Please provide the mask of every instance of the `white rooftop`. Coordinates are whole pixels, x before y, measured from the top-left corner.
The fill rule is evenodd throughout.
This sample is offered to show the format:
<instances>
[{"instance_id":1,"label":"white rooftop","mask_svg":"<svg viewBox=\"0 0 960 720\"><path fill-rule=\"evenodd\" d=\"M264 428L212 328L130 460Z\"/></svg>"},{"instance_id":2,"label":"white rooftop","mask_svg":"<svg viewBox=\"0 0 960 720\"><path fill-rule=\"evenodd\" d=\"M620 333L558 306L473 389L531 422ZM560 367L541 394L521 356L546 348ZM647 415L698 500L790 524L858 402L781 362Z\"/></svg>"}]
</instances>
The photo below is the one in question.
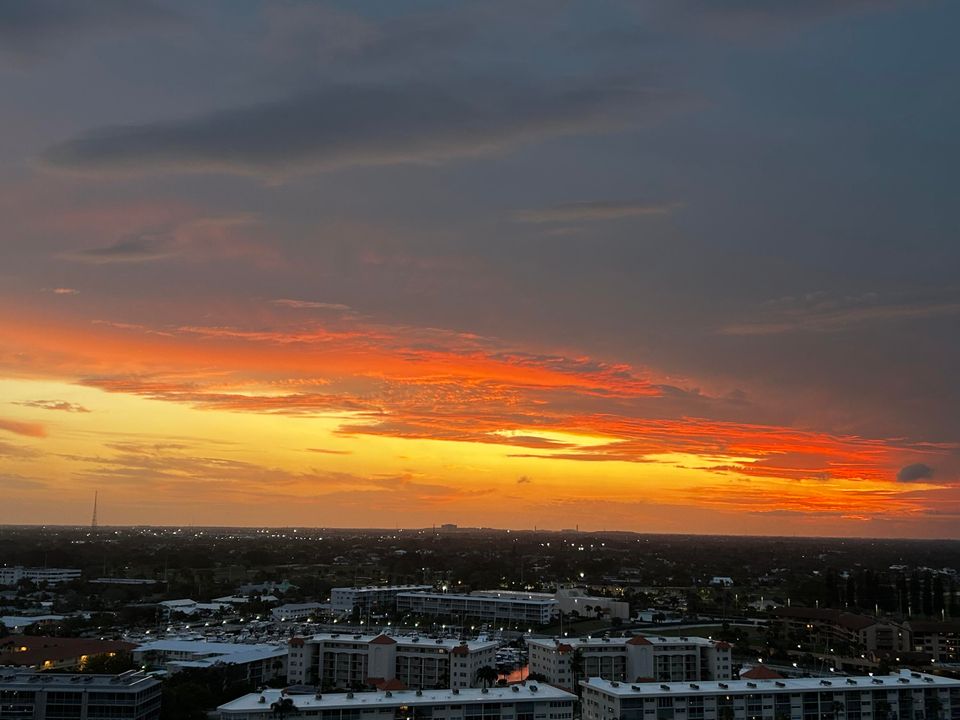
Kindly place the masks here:
<instances>
[{"instance_id":1,"label":"white rooftop","mask_svg":"<svg viewBox=\"0 0 960 720\"><path fill-rule=\"evenodd\" d=\"M176 652L198 654L204 654L231 655L253 651L262 653L274 651L279 649L286 650L278 645L262 643L258 644L246 643L210 642L203 640L163 639L142 643L133 650L138 653L155 651L162 652Z\"/></svg>"},{"instance_id":2,"label":"white rooftop","mask_svg":"<svg viewBox=\"0 0 960 720\"><path fill-rule=\"evenodd\" d=\"M551 648L557 644L567 644L573 647L610 646L625 645L632 637L616 637L612 638L594 637L566 637L564 638L528 638L527 643ZM714 645L716 641L706 638L694 636L678 636L638 635L654 645L665 646L688 645L698 645L707 646Z\"/></svg>"},{"instance_id":3,"label":"white rooftop","mask_svg":"<svg viewBox=\"0 0 960 720\"><path fill-rule=\"evenodd\" d=\"M464 594L436 592L412 592L400 594L409 597L425 597L445 599L456 599L470 601L477 601L500 600L508 602L523 603L535 605L554 605L559 603L551 596L539 597L526 593L519 597L506 593L495 593L491 594L481 593Z\"/></svg>"},{"instance_id":4,"label":"white rooftop","mask_svg":"<svg viewBox=\"0 0 960 720\"><path fill-rule=\"evenodd\" d=\"M268 713L270 705L284 697L290 697L298 709L322 708L326 709L380 706L380 707L470 703L495 703L525 701L536 699L550 701L565 700L574 701L574 695L549 685L528 683L524 686L519 685L503 688L491 688L486 691L479 689L462 689L457 692L450 689L437 690L380 692L325 693L318 697L312 694L284 694L283 690L268 689L258 693L251 693L220 706L219 711L249 712L260 709ZM261 695L265 700L260 702Z\"/></svg>"},{"instance_id":5,"label":"white rooftop","mask_svg":"<svg viewBox=\"0 0 960 720\"><path fill-rule=\"evenodd\" d=\"M585 687L593 687L605 693L622 697L659 697L671 695L710 695L740 693L762 693L823 691L829 688L836 692L858 687L864 690L873 690L881 688L899 689L911 687L939 687L960 688L960 680L903 670L895 675L867 677L859 676L855 677L835 676L828 678L786 678L779 680L746 680L656 683L652 682L635 684L605 680L600 678L590 678L581 684Z\"/></svg>"},{"instance_id":6,"label":"white rooftop","mask_svg":"<svg viewBox=\"0 0 960 720\"><path fill-rule=\"evenodd\" d=\"M452 649L461 645L465 645L472 650L476 650L498 646L497 641L471 640L462 641L452 638L435 638L420 636L388 636L402 647L408 647L412 645L425 646L438 646ZM379 634L324 633L314 635L306 640L309 642L332 641L362 643L367 644L381 635Z\"/></svg>"}]
</instances>

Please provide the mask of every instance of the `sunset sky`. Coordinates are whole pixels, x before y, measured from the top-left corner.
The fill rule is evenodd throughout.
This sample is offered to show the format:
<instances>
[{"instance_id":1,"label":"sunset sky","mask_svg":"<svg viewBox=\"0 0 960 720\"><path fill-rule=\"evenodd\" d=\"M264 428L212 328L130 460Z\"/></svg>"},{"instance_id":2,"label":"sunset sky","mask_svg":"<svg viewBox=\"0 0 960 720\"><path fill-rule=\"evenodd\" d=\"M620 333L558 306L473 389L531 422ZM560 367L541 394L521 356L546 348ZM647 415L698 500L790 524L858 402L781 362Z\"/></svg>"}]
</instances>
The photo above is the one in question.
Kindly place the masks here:
<instances>
[{"instance_id":1,"label":"sunset sky","mask_svg":"<svg viewBox=\"0 0 960 720\"><path fill-rule=\"evenodd\" d=\"M960 5L943 0L680 0L411 2L14 0L0 9L0 523L87 524L98 491L100 524L422 527L437 524L705 533L960 537L960 44Z\"/></svg>"}]
</instances>

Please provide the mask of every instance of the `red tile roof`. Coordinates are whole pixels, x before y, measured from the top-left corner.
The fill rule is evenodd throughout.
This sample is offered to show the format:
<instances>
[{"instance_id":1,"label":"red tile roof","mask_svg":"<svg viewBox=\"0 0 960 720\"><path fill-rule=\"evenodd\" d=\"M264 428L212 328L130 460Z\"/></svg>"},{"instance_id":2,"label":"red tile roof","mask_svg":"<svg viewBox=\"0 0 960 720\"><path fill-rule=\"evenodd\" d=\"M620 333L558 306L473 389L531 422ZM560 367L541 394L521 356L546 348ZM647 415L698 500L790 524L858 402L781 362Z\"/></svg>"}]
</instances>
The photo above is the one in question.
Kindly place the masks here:
<instances>
[{"instance_id":1,"label":"red tile roof","mask_svg":"<svg viewBox=\"0 0 960 720\"><path fill-rule=\"evenodd\" d=\"M640 635L637 635L632 637L628 640L626 644L635 645L652 645L652 643L644 637Z\"/></svg>"},{"instance_id":2,"label":"red tile roof","mask_svg":"<svg viewBox=\"0 0 960 720\"><path fill-rule=\"evenodd\" d=\"M370 644L383 645L392 645L397 644L397 641L390 637L386 635L381 634L376 637L370 641Z\"/></svg>"},{"instance_id":3,"label":"red tile roof","mask_svg":"<svg viewBox=\"0 0 960 720\"><path fill-rule=\"evenodd\" d=\"M373 686L382 691L395 691L406 690L407 688L400 680L393 678L389 680L379 677L367 677L366 683Z\"/></svg>"}]
</instances>

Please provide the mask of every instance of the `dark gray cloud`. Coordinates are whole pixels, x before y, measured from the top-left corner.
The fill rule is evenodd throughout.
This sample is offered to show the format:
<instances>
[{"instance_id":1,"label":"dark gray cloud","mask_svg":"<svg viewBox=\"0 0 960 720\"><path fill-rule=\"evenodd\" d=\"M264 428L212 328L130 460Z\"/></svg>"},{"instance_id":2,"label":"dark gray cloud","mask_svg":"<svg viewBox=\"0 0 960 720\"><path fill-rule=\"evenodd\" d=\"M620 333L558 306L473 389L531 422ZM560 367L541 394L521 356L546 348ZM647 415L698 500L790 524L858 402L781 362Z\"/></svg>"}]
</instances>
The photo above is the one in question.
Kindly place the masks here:
<instances>
[{"instance_id":1,"label":"dark gray cloud","mask_svg":"<svg viewBox=\"0 0 960 720\"><path fill-rule=\"evenodd\" d=\"M765 313L758 319L724 326L718 332L729 335L774 335L791 332L841 332L857 326L899 322L907 322L960 315L960 301L952 299L911 299L883 297L873 292L854 297L833 297L826 293L816 292L799 298L787 297L765 303Z\"/></svg>"},{"instance_id":2,"label":"dark gray cloud","mask_svg":"<svg viewBox=\"0 0 960 720\"><path fill-rule=\"evenodd\" d=\"M67 42L95 33L117 32L166 25L176 22L178 16L169 9L145 0L98 0L91 2L68 0L9 0L0 4L0 57L6 56L18 61L33 60L48 54L57 54Z\"/></svg>"},{"instance_id":3,"label":"dark gray cloud","mask_svg":"<svg viewBox=\"0 0 960 720\"><path fill-rule=\"evenodd\" d=\"M666 215L676 210L680 204L652 204L600 201L572 203L537 209L520 210L514 214L514 219L520 222L533 223L553 223L613 220L636 217Z\"/></svg>"},{"instance_id":4,"label":"dark gray cloud","mask_svg":"<svg viewBox=\"0 0 960 720\"><path fill-rule=\"evenodd\" d=\"M934 469L923 463L913 463L900 469L897 474L897 481L906 483L932 479L934 475Z\"/></svg>"},{"instance_id":5,"label":"dark gray cloud","mask_svg":"<svg viewBox=\"0 0 960 720\"><path fill-rule=\"evenodd\" d=\"M335 303L301 300L295 299L282 298L271 300L269 303L275 306L293 309L310 309L336 311L349 311L351 308L347 305Z\"/></svg>"},{"instance_id":6,"label":"dark gray cloud","mask_svg":"<svg viewBox=\"0 0 960 720\"><path fill-rule=\"evenodd\" d=\"M62 254L62 258L78 262L92 264L137 263L153 261L169 257L176 254L176 249L170 243L168 238L164 237L145 236L118 241L109 245L73 251Z\"/></svg>"},{"instance_id":7,"label":"dark gray cloud","mask_svg":"<svg viewBox=\"0 0 960 720\"><path fill-rule=\"evenodd\" d=\"M751 35L772 31L776 32L803 27L837 17L886 9L898 5L898 0L804 0L800 2L793 0L728 0L720 3L709 0L660 0L660 9L692 24L726 35L736 36Z\"/></svg>"},{"instance_id":8,"label":"dark gray cloud","mask_svg":"<svg viewBox=\"0 0 960 720\"><path fill-rule=\"evenodd\" d=\"M494 152L506 147L550 137L610 130L636 121L671 101L662 93L623 84L598 82L552 90L510 83L461 83L452 88L417 84L386 86L340 85L278 101L225 110L178 121L102 128L53 146L42 155L45 164L57 168L90 172L135 172L152 169L280 174L296 170L405 163L429 163Z\"/></svg>"},{"instance_id":9,"label":"dark gray cloud","mask_svg":"<svg viewBox=\"0 0 960 720\"><path fill-rule=\"evenodd\" d=\"M79 404L61 400L36 400L32 401L15 402L14 404L26 407L30 407L40 409L62 411L76 413L90 413L89 409Z\"/></svg>"}]
</instances>

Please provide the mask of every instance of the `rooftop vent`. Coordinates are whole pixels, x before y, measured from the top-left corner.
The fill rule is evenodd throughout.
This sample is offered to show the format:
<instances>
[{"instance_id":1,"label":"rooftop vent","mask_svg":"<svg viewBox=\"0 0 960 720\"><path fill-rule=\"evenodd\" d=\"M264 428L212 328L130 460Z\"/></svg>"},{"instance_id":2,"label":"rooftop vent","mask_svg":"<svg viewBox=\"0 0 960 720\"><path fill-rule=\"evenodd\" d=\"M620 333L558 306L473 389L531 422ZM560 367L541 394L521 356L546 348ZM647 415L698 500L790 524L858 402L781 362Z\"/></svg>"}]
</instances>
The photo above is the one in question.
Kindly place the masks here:
<instances>
[{"instance_id":1,"label":"rooftop vent","mask_svg":"<svg viewBox=\"0 0 960 720\"><path fill-rule=\"evenodd\" d=\"M531 692L537 692L538 690L538 686L534 685L530 685L529 688Z\"/></svg>"},{"instance_id":2,"label":"rooftop vent","mask_svg":"<svg viewBox=\"0 0 960 720\"><path fill-rule=\"evenodd\" d=\"M416 695L417 697L421 697L423 694L423 693L422 689L417 689L416 691Z\"/></svg>"},{"instance_id":3,"label":"rooftop vent","mask_svg":"<svg viewBox=\"0 0 960 720\"><path fill-rule=\"evenodd\" d=\"M459 689L457 688L453 688L452 693L455 695L459 695Z\"/></svg>"},{"instance_id":4,"label":"rooftop vent","mask_svg":"<svg viewBox=\"0 0 960 720\"><path fill-rule=\"evenodd\" d=\"M729 686L725 683L720 682L718 684L720 688L727 689Z\"/></svg>"},{"instance_id":5,"label":"rooftop vent","mask_svg":"<svg viewBox=\"0 0 960 720\"><path fill-rule=\"evenodd\" d=\"M883 681L878 678L874 678L871 682L874 684L883 684Z\"/></svg>"},{"instance_id":6,"label":"rooftop vent","mask_svg":"<svg viewBox=\"0 0 960 720\"><path fill-rule=\"evenodd\" d=\"M258 699L257 703L258 702L260 704L265 704L266 700L266 699L262 694Z\"/></svg>"},{"instance_id":7,"label":"rooftop vent","mask_svg":"<svg viewBox=\"0 0 960 720\"><path fill-rule=\"evenodd\" d=\"M847 678L845 682L849 685L855 685L858 683L852 678Z\"/></svg>"},{"instance_id":8,"label":"rooftop vent","mask_svg":"<svg viewBox=\"0 0 960 720\"><path fill-rule=\"evenodd\" d=\"M830 686L833 684L828 680L821 680L819 684L822 686Z\"/></svg>"},{"instance_id":9,"label":"rooftop vent","mask_svg":"<svg viewBox=\"0 0 960 720\"><path fill-rule=\"evenodd\" d=\"M662 690L669 691L670 689L670 687L669 686L665 684L661 684L660 687Z\"/></svg>"},{"instance_id":10,"label":"rooftop vent","mask_svg":"<svg viewBox=\"0 0 960 720\"><path fill-rule=\"evenodd\" d=\"M482 694L487 694L489 693L489 689L485 687L481 689Z\"/></svg>"},{"instance_id":11,"label":"rooftop vent","mask_svg":"<svg viewBox=\"0 0 960 720\"><path fill-rule=\"evenodd\" d=\"M515 685L511 688L514 693L518 693L519 691L519 687Z\"/></svg>"},{"instance_id":12,"label":"rooftop vent","mask_svg":"<svg viewBox=\"0 0 960 720\"><path fill-rule=\"evenodd\" d=\"M385 692L385 697L392 697L393 695L392 691L388 690L386 691Z\"/></svg>"},{"instance_id":13,"label":"rooftop vent","mask_svg":"<svg viewBox=\"0 0 960 720\"><path fill-rule=\"evenodd\" d=\"M786 687L786 685L785 683L780 681L776 681L775 684L778 687Z\"/></svg>"},{"instance_id":14,"label":"rooftop vent","mask_svg":"<svg viewBox=\"0 0 960 720\"><path fill-rule=\"evenodd\" d=\"M354 698L354 694L353 692L349 692L346 694L346 698L348 699L352 699Z\"/></svg>"},{"instance_id":15,"label":"rooftop vent","mask_svg":"<svg viewBox=\"0 0 960 720\"><path fill-rule=\"evenodd\" d=\"M749 682L748 680L747 685L747 687L752 688L756 688L757 686L757 684L753 682Z\"/></svg>"}]
</instances>

